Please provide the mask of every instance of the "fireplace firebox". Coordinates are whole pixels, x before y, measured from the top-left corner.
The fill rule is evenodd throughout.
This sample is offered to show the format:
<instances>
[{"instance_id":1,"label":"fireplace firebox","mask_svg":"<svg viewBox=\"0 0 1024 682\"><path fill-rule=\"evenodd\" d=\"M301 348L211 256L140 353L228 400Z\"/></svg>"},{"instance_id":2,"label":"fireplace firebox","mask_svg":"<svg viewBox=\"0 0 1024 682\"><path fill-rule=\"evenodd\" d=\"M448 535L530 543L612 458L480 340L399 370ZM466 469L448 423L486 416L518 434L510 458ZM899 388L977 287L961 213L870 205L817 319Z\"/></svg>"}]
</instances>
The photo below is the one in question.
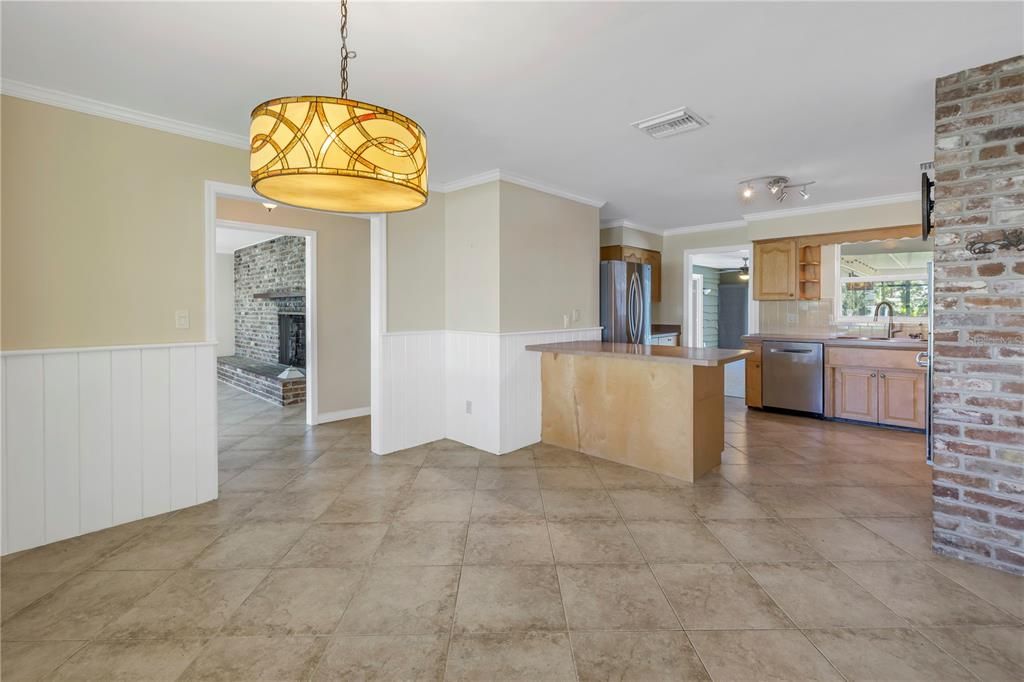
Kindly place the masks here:
<instances>
[{"instance_id":1,"label":"fireplace firebox","mask_svg":"<svg viewBox=\"0 0 1024 682\"><path fill-rule=\"evenodd\" d=\"M278 363L300 368L305 368L306 364L305 350L306 346L306 319L304 313L288 312L281 311L279 315L279 344Z\"/></svg>"}]
</instances>

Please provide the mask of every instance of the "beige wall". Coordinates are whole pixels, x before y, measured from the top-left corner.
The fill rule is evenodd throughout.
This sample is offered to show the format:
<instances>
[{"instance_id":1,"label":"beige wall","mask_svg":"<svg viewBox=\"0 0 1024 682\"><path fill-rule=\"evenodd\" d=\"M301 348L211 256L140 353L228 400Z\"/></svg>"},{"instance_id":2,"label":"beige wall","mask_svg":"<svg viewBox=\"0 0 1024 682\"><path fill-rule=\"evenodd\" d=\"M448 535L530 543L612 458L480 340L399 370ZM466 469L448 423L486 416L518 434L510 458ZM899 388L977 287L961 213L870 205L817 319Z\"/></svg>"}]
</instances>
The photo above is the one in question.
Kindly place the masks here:
<instances>
[{"instance_id":1,"label":"beige wall","mask_svg":"<svg viewBox=\"0 0 1024 682\"><path fill-rule=\"evenodd\" d=\"M217 344L217 356L224 356L233 355L235 351L234 296L234 255L230 253L217 253L215 261L215 324Z\"/></svg>"},{"instance_id":2,"label":"beige wall","mask_svg":"<svg viewBox=\"0 0 1024 682\"><path fill-rule=\"evenodd\" d=\"M245 185L249 181L246 151L4 96L0 100L2 111L2 241L2 329L0 345L4 350L200 341L204 339L204 180L212 180ZM190 329L175 329L175 310L189 310L191 321Z\"/></svg>"},{"instance_id":3,"label":"beige wall","mask_svg":"<svg viewBox=\"0 0 1024 682\"><path fill-rule=\"evenodd\" d=\"M660 252L663 248L663 236L627 227L611 227L600 230L600 246L613 246L618 245L631 246Z\"/></svg>"},{"instance_id":4,"label":"beige wall","mask_svg":"<svg viewBox=\"0 0 1024 682\"><path fill-rule=\"evenodd\" d=\"M497 181L445 194L445 328L449 330L496 332L500 331L499 296L499 184Z\"/></svg>"},{"instance_id":5,"label":"beige wall","mask_svg":"<svg viewBox=\"0 0 1024 682\"><path fill-rule=\"evenodd\" d=\"M753 221L744 227L665 236L662 254L663 278L661 304L654 306L653 315L656 322L670 324L681 324L683 320L683 252L692 249L746 244L754 240L915 224L920 222L920 202L913 200L894 204Z\"/></svg>"},{"instance_id":6,"label":"beige wall","mask_svg":"<svg viewBox=\"0 0 1024 682\"><path fill-rule=\"evenodd\" d=\"M280 206L268 213L259 203L234 199L218 198L216 216L220 219L313 230L317 232L317 333L319 392L319 413L368 407L370 403L370 229L368 220Z\"/></svg>"},{"instance_id":7,"label":"beige wall","mask_svg":"<svg viewBox=\"0 0 1024 682\"><path fill-rule=\"evenodd\" d=\"M388 332L409 331L440 330L445 328L445 193L431 192L427 203L424 207L411 211L389 214L387 218L387 272Z\"/></svg>"},{"instance_id":8,"label":"beige wall","mask_svg":"<svg viewBox=\"0 0 1024 682\"><path fill-rule=\"evenodd\" d=\"M569 327L595 327L598 322L599 218L597 208L506 182L500 182L500 332L563 329L563 315L569 315ZM579 320L572 321L572 310L579 310Z\"/></svg>"}]
</instances>

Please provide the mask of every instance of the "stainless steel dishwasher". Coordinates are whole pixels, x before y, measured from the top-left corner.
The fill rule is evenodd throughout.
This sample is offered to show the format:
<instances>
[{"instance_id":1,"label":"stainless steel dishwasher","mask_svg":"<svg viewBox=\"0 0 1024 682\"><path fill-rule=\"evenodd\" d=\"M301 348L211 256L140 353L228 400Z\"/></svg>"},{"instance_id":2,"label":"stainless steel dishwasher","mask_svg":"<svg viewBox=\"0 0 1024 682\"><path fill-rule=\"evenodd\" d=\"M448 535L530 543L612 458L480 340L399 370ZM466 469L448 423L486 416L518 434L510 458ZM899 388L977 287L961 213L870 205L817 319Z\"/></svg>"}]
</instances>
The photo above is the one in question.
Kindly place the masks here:
<instances>
[{"instance_id":1,"label":"stainless steel dishwasher","mask_svg":"<svg viewBox=\"0 0 1024 682\"><path fill-rule=\"evenodd\" d=\"M817 414L822 416L824 400L823 392L824 382L823 347L821 343L775 341L765 341L762 347L762 397L764 406Z\"/></svg>"}]
</instances>

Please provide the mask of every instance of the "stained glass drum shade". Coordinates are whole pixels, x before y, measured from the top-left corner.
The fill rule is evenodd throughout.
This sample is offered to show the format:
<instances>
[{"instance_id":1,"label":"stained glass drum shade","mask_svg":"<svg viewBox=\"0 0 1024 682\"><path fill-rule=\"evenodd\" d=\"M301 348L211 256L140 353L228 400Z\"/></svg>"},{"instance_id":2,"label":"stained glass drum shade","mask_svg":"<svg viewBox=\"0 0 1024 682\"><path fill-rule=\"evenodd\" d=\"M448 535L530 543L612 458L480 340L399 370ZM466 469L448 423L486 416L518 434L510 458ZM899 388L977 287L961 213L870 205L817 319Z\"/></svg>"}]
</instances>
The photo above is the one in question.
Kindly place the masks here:
<instances>
[{"instance_id":1,"label":"stained glass drum shade","mask_svg":"<svg viewBox=\"0 0 1024 682\"><path fill-rule=\"evenodd\" d=\"M338 98L309 96L273 99L259 105L252 111L250 134L251 149L250 168L252 187L260 195L275 202L335 212L392 212L413 209L423 204L427 197L427 158L425 133L414 121L396 112L359 101Z\"/></svg>"}]
</instances>

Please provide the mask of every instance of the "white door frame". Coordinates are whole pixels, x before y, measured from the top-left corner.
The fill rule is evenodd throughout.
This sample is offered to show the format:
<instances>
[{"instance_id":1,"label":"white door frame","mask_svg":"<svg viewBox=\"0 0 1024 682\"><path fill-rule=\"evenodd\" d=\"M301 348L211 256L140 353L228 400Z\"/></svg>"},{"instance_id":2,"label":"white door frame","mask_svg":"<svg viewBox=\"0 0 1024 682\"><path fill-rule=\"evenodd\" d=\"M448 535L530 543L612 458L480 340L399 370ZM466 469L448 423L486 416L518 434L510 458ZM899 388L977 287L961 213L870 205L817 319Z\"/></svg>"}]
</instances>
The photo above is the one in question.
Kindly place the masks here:
<instances>
[{"instance_id":1,"label":"white door frame","mask_svg":"<svg viewBox=\"0 0 1024 682\"><path fill-rule=\"evenodd\" d=\"M690 302L693 304L690 310L688 344L693 347L704 347L704 328L703 291L704 279L703 274L691 273L691 295ZM698 297L698 290L700 294Z\"/></svg>"},{"instance_id":2,"label":"white door frame","mask_svg":"<svg viewBox=\"0 0 1024 682\"><path fill-rule=\"evenodd\" d=\"M683 316L684 324L689 327L686 338L688 345L694 345L693 330L690 314L690 302L693 296L692 279L695 256L703 254L722 253L727 253L745 250L750 258L748 262L751 279L748 288L748 334L758 333L759 325L759 311L756 302L753 298L753 279L754 275L753 262L753 244L748 242L743 244L689 249L683 251L684 270L683 275L684 290L683 303Z\"/></svg>"},{"instance_id":3,"label":"white door frame","mask_svg":"<svg viewBox=\"0 0 1024 682\"><path fill-rule=\"evenodd\" d=\"M378 214L354 215L350 216L369 220L371 232L370 248L371 268L370 302L371 366L371 439L373 452L381 451L376 446L382 437L379 433L385 426L377 417L381 415L383 376L381 345L386 326L386 215ZM263 199L249 187L214 181L204 181L205 264L205 334L207 342L216 342L215 311L215 285L214 274L216 250L216 201L218 197L258 201ZM246 229L307 236L307 314L313 310L312 318L307 320L307 392L306 423L313 426L319 423L318 400L318 369L316 323L316 231L256 224L244 224ZM227 221L219 221L226 226L233 226Z\"/></svg>"}]
</instances>

